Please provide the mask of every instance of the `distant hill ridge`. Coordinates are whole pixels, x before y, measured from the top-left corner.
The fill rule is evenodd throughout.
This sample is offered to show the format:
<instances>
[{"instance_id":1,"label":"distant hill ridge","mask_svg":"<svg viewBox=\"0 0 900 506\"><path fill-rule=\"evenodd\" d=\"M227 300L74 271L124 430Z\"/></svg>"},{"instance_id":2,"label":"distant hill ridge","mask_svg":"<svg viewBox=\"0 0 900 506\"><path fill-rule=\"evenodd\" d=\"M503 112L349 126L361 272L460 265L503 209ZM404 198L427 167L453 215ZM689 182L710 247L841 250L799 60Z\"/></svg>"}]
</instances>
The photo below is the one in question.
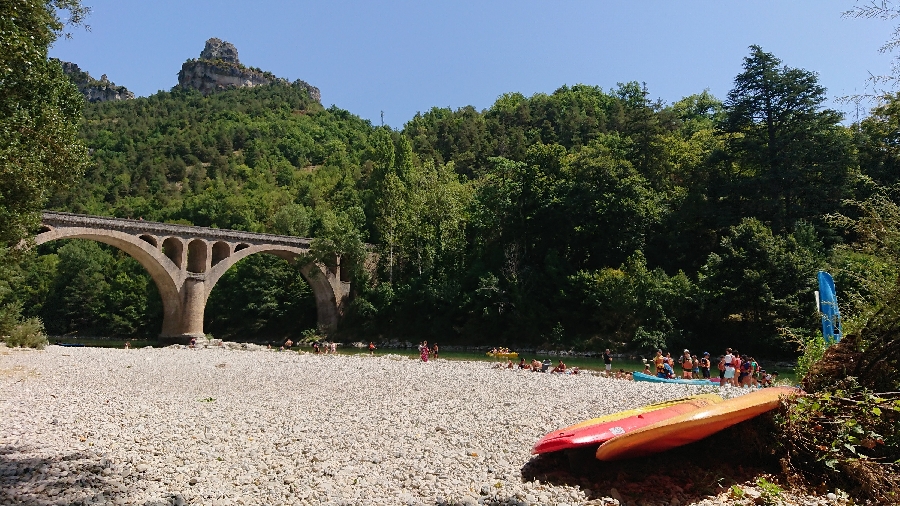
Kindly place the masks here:
<instances>
[{"instance_id":1,"label":"distant hill ridge","mask_svg":"<svg viewBox=\"0 0 900 506\"><path fill-rule=\"evenodd\" d=\"M301 80L297 80L292 83L269 72L253 67L248 67L240 63L236 47L230 43L217 38L209 38L199 58L186 60L178 74L178 83L175 88L198 90L205 96L232 88L246 88L269 84L278 81L304 89L310 98L316 102L321 102L320 89ZM97 81L75 63L58 60L64 71L76 85L87 101L92 103L133 99L135 95L124 86L118 86L109 80L105 74Z\"/></svg>"}]
</instances>

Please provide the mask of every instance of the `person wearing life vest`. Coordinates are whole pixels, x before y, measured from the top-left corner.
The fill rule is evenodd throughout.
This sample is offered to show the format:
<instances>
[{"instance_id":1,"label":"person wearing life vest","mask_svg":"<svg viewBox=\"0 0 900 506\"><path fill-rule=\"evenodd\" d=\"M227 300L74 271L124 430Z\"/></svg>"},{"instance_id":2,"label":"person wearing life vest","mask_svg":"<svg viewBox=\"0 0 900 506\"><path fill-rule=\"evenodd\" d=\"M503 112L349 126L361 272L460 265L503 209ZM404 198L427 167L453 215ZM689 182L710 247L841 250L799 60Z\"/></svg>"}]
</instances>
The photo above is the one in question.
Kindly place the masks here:
<instances>
[{"instance_id":1,"label":"person wearing life vest","mask_svg":"<svg viewBox=\"0 0 900 506\"><path fill-rule=\"evenodd\" d=\"M655 368L657 376L661 378L667 378L664 367L665 359L662 354L662 350L657 350L656 358L655 356L654 360Z\"/></svg>"},{"instance_id":2,"label":"person wearing life vest","mask_svg":"<svg viewBox=\"0 0 900 506\"><path fill-rule=\"evenodd\" d=\"M704 352L699 364L701 374L704 379L710 379L710 356L709 352Z\"/></svg>"},{"instance_id":3,"label":"person wearing life vest","mask_svg":"<svg viewBox=\"0 0 900 506\"><path fill-rule=\"evenodd\" d=\"M669 358L663 365L664 368L663 377L670 379L675 379L676 377L672 364Z\"/></svg>"}]
</instances>

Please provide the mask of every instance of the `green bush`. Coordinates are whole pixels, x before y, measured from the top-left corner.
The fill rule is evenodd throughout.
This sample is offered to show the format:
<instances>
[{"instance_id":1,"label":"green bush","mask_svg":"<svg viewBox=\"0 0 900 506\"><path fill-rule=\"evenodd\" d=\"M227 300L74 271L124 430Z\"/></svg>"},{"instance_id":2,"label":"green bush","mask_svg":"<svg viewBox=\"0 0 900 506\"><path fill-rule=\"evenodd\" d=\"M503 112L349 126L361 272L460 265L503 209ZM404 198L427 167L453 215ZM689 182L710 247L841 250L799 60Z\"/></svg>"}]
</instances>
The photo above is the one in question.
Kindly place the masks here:
<instances>
[{"instance_id":1,"label":"green bush","mask_svg":"<svg viewBox=\"0 0 900 506\"><path fill-rule=\"evenodd\" d=\"M803 378L807 376L812 366L821 360L828 346L820 332L808 335L803 335L798 332L801 335L797 335L792 339L800 345L798 349L801 353L797 360L797 364L795 371L798 378Z\"/></svg>"},{"instance_id":2,"label":"green bush","mask_svg":"<svg viewBox=\"0 0 900 506\"><path fill-rule=\"evenodd\" d=\"M0 308L0 337L10 335L19 323L21 319L22 304L17 301L11 303L3 304Z\"/></svg>"},{"instance_id":3,"label":"green bush","mask_svg":"<svg viewBox=\"0 0 900 506\"><path fill-rule=\"evenodd\" d=\"M41 320L37 318L29 318L16 325L6 338L7 345L14 347L25 347L38 349L42 349L49 343Z\"/></svg>"}]
</instances>

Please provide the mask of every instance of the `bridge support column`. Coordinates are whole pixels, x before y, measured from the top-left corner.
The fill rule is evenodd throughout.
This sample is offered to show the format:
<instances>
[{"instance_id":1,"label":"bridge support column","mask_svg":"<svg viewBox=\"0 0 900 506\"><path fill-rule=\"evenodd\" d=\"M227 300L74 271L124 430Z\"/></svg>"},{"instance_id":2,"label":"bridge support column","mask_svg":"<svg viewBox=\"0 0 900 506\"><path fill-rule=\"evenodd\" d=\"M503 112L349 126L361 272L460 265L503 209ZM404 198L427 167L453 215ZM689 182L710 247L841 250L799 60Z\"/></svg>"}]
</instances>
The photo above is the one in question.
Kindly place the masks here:
<instances>
[{"instance_id":1,"label":"bridge support column","mask_svg":"<svg viewBox=\"0 0 900 506\"><path fill-rule=\"evenodd\" d=\"M164 313L163 328L160 338L165 341L178 342L186 342L193 338L205 337L203 322L207 297L206 280L193 276L186 278L176 300L167 301L164 299Z\"/></svg>"}]
</instances>

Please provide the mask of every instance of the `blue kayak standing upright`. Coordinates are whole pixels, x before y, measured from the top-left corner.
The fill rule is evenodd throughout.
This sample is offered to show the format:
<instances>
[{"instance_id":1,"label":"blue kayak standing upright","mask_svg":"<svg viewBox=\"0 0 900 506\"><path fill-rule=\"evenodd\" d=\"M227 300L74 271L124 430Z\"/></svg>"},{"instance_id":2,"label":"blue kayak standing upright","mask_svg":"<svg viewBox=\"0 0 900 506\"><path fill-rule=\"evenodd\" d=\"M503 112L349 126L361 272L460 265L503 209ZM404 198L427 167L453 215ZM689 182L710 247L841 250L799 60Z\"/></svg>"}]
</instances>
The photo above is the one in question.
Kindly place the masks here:
<instances>
[{"instance_id":1,"label":"blue kayak standing upright","mask_svg":"<svg viewBox=\"0 0 900 506\"><path fill-rule=\"evenodd\" d=\"M827 271L818 271L819 297L819 309L822 318L823 338L826 343L832 342L836 343L840 341L842 333L840 315L835 290L835 285L832 277Z\"/></svg>"}]
</instances>

